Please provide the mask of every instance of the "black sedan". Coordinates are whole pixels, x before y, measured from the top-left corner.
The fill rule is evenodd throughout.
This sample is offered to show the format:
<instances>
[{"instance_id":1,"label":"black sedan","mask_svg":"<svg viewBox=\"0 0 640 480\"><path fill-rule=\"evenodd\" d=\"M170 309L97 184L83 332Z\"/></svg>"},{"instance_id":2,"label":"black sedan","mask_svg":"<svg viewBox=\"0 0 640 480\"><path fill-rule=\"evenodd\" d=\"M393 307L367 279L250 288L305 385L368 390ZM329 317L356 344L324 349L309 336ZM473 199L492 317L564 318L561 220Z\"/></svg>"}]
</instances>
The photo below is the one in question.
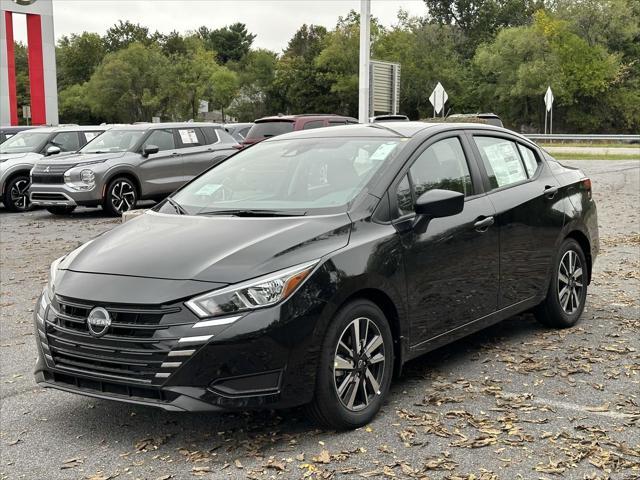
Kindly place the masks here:
<instances>
[{"instance_id":1,"label":"black sedan","mask_svg":"<svg viewBox=\"0 0 640 480\"><path fill-rule=\"evenodd\" d=\"M49 283L39 299L34 313L39 355L35 375L40 385L97 397L184 411L277 408L307 404L309 413L321 423L336 428L353 428L369 423L385 400L393 376L408 360L511 316L530 310L547 326L563 328L575 325L584 309L594 260L599 248L596 210L589 181L580 170L564 167L526 138L500 128L473 124L431 124L406 122L326 128L281 135L244 150L198 177L149 212L97 238L52 264Z\"/></svg>"}]
</instances>

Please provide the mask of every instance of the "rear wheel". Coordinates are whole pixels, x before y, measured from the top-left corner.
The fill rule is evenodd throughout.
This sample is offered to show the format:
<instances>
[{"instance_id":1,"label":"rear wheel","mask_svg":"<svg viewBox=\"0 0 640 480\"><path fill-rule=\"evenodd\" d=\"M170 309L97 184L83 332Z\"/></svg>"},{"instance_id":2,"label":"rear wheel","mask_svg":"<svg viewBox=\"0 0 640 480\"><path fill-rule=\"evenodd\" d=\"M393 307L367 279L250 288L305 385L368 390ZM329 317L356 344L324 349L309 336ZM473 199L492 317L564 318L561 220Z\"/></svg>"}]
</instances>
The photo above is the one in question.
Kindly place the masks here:
<instances>
[{"instance_id":1,"label":"rear wheel","mask_svg":"<svg viewBox=\"0 0 640 480\"><path fill-rule=\"evenodd\" d=\"M29 197L30 178L26 175L19 175L10 179L6 184L3 198L3 202L6 209L13 212L21 212L29 210L31 203Z\"/></svg>"},{"instance_id":2,"label":"rear wheel","mask_svg":"<svg viewBox=\"0 0 640 480\"><path fill-rule=\"evenodd\" d=\"M311 416L321 425L336 429L353 429L367 424L374 418L385 400L391 381L394 359L392 337L388 321L382 311L372 302L365 300L357 300L348 304L337 313L329 327L323 343L316 383L315 396L308 409Z\"/></svg>"},{"instance_id":3,"label":"rear wheel","mask_svg":"<svg viewBox=\"0 0 640 480\"><path fill-rule=\"evenodd\" d=\"M134 209L137 201L137 190L132 180L126 177L118 177L111 181L107 187L103 201L103 207L106 212L113 216L119 216L126 211Z\"/></svg>"},{"instance_id":4,"label":"rear wheel","mask_svg":"<svg viewBox=\"0 0 640 480\"><path fill-rule=\"evenodd\" d=\"M578 242L570 238L564 241L560 248L546 299L534 311L536 318L545 325L556 328L567 328L576 324L584 309L586 301L588 277L587 262L583 251Z\"/></svg>"},{"instance_id":5,"label":"rear wheel","mask_svg":"<svg viewBox=\"0 0 640 480\"><path fill-rule=\"evenodd\" d=\"M51 206L46 208L49 213L56 215L67 215L71 213L75 210L76 206Z\"/></svg>"}]
</instances>

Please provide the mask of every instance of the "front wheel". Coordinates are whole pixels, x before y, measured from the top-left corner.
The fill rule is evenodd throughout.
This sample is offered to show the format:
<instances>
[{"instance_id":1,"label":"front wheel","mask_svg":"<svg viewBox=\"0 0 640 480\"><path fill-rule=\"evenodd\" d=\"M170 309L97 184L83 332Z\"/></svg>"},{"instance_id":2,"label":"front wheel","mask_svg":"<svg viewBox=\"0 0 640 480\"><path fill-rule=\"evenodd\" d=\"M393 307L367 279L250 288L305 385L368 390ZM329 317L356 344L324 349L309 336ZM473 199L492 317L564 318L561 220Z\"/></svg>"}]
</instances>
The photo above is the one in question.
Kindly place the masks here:
<instances>
[{"instance_id":1,"label":"front wheel","mask_svg":"<svg viewBox=\"0 0 640 480\"><path fill-rule=\"evenodd\" d=\"M120 216L125 212L134 209L137 201L137 190L135 185L129 178L123 177L118 177L111 181L107 187L103 201L103 207L106 212L113 216Z\"/></svg>"},{"instance_id":2,"label":"front wheel","mask_svg":"<svg viewBox=\"0 0 640 480\"><path fill-rule=\"evenodd\" d=\"M584 252L578 242L570 238L564 241L560 247L546 299L534 310L535 317L545 325L556 328L569 328L577 323L585 307L587 293L588 275L588 268Z\"/></svg>"},{"instance_id":3,"label":"front wheel","mask_svg":"<svg viewBox=\"0 0 640 480\"><path fill-rule=\"evenodd\" d=\"M3 197L3 202L6 209L13 212L23 212L29 210L31 206L29 195L30 177L25 175L19 175L9 180L6 185Z\"/></svg>"},{"instance_id":4,"label":"front wheel","mask_svg":"<svg viewBox=\"0 0 640 480\"><path fill-rule=\"evenodd\" d=\"M314 398L308 409L311 416L321 425L340 430L357 428L367 424L374 418L384 402L391 382L394 360L392 336L388 321L382 311L372 302L363 299L351 302L342 308L335 316L328 329L322 348Z\"/></svg>"}]
</instances>

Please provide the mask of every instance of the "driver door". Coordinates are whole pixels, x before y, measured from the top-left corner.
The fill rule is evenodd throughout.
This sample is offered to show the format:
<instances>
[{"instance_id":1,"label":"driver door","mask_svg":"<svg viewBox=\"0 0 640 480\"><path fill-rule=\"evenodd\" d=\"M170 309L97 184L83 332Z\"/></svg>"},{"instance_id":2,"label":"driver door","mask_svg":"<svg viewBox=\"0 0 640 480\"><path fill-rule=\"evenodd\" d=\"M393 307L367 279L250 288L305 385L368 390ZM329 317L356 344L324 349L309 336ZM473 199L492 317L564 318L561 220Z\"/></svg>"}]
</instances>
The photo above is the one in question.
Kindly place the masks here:
<instances>
[{"instance_id":1,"label":"driver door","mask_svg":"<svg viewBox=\"0 0 640 480\"><path fill-rule=\"evenodd\" d=\"M412 348L416 348L436 337L496 311L498 299L499 275L499 233L491 221L496 211L482 190L479 171L471 156L467 140L464 136L447 134L428 141L416 155L405 174L390 195L399 216L395 224L404 224L415 215L415 202L420 195L431 189L453 190L465 194L464 210L454 216L431 219L425 228L400 231L404 260L411 331Z\"/></svg>"}]
</instances>

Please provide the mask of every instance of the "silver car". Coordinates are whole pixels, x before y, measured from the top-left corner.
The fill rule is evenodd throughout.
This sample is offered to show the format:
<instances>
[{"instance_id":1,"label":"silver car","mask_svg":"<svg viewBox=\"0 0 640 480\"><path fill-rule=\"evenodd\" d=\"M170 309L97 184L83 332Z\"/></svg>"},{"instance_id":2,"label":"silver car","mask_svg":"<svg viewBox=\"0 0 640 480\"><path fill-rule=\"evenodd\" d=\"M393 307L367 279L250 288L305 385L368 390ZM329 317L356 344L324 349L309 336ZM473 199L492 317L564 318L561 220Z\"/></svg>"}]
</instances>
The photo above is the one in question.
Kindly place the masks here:
<instances>
[{"instance_id":1,"label":"silver car","mask_svg":"<svg viewBox=\"0 0 640 480\"><path fill-rule=\"evenodd\" d=\"M64 127L45 127L25 130L15 134L0 145L0 182L1 198L6 209L12 211L25 211L30 207L28 191L29 185L29 173L36 162L44 157L61 156L75 152L109 128L109 126L68 126Z\"/></svg>"},{"instance_id":2,"label":"silver car","mask_svg":"<svg viewBox=\"0 0 640 480\"><path fill-rule=\"evenodd\" d=\"M77 154L58 160L44 159L36 164L31 172L30 200L35 205L45 206L52 214L68 214L78 206L102 207L108 214L116 216L135 207L138 200L160 200L199 174L222 161L237 151L237 143L219 124L205 123L166 123L162 124L143 124L115 127L81 149Z\"/></svg>"}]
</instances>

